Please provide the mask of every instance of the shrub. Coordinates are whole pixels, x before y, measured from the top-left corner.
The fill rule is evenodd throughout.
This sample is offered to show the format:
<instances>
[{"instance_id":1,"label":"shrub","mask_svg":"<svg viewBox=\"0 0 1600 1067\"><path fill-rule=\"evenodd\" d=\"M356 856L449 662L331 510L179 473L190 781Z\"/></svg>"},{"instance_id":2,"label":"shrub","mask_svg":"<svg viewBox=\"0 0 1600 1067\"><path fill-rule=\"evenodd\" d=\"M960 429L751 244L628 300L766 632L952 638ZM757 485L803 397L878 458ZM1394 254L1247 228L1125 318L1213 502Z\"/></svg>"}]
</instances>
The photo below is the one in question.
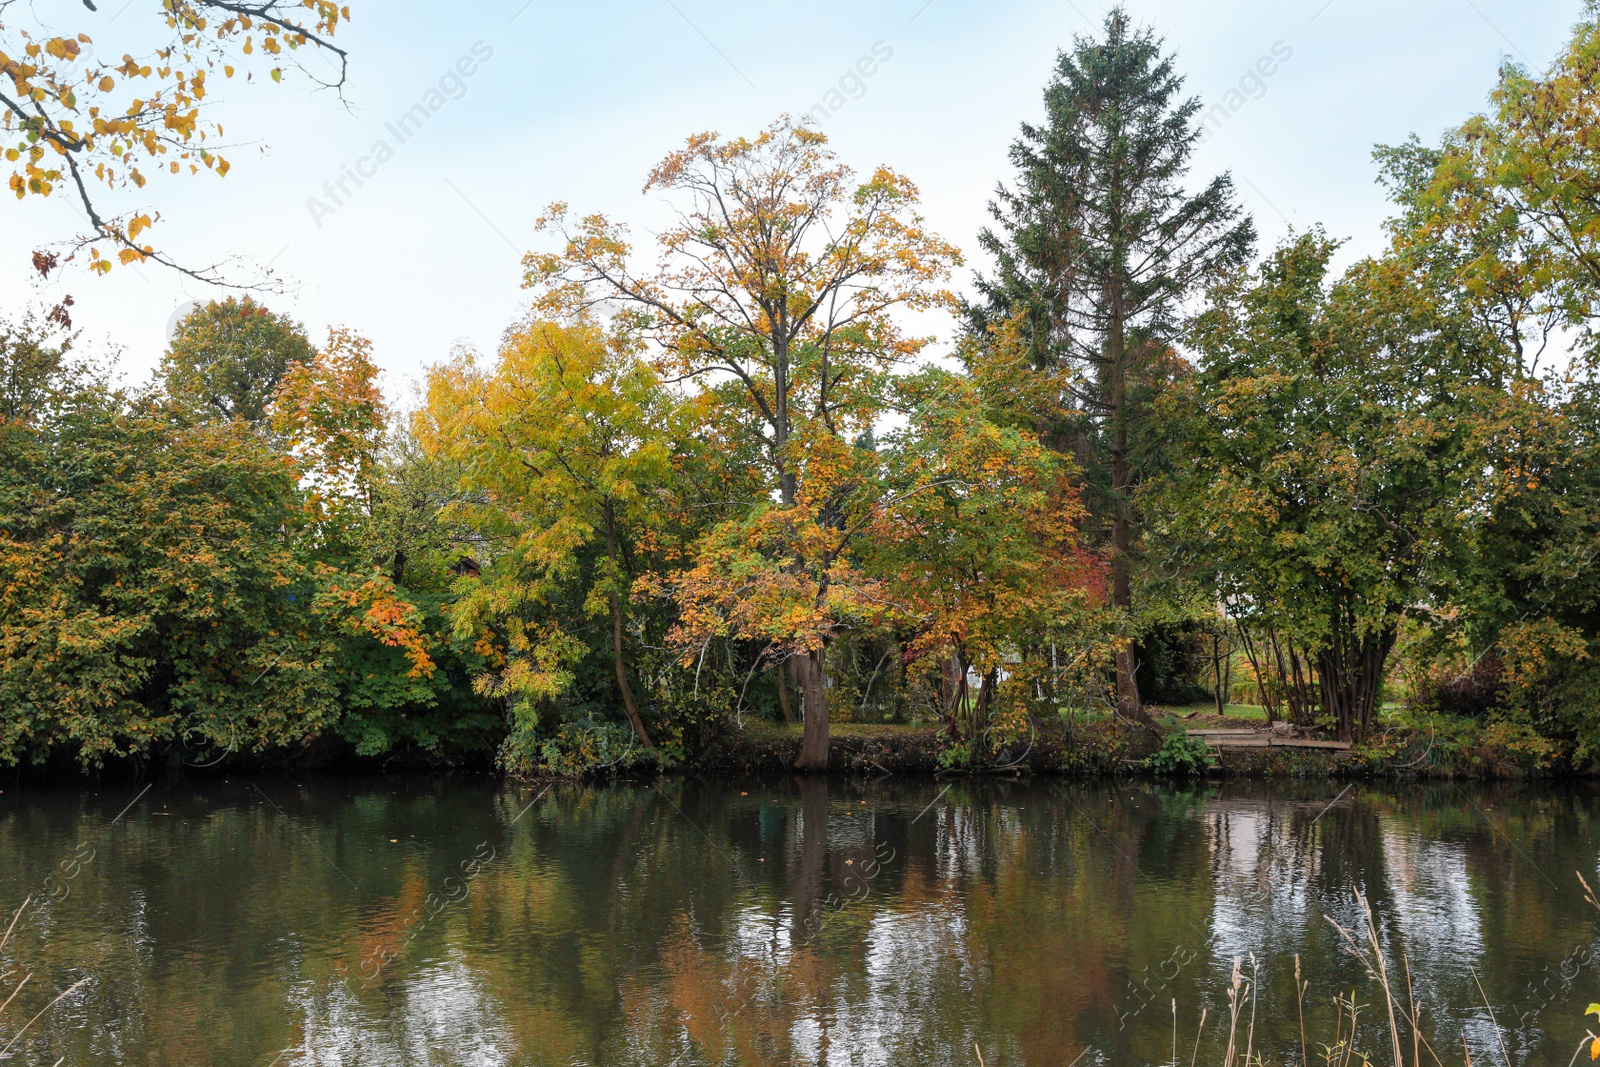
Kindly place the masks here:
<instances>
[{"instance_id":1,"label":"shrub","mask_svg":"<svg viewBox=\"0 0 1600 1067\"><path fill-rule=\"evenodd\" d=\"M1503 701L1506 688L1501 657L1491 652L1465 666L1435 667L1418 686L1411 703L1414 708L1459 717L1483 720Z\"/></svg>"},{"instance_id":2,"label":"shrub","mask_svg":"<svg viewBox=\"0 0 1600 1067\"><path fill-rule=\"evenodd\" d=\"M651 764L652 756L638 741L629 724L600 721L580 721L561 725L552 736L538 738L525 731L513 731L501 748L501 764L508 773L520 777L576 777Z\"/></svg>"},{"instance_id":3,"label":"shrub","mask_svg":"<svg viewBox=\"0 0 1600 1067\"><path fill-rule=\"evenodd\" d=\"M1144 761L1146 768L1156 774L1166 776L1183 777L1203 775L1212 765L1210 749L1203 739L1181 732L1175 732L1167 736L1158 750Z\"/></svg>"},{"instance_id":4,"label":"shrub","mask_svg":"<svg viewBox=\"0 0 1600 1067\"><path fill-rule=\"evenodd\" d=\"M960 741L949 745L941 750L938 757L938 765L941 770L948 770L956 768L969 766L972 762L972 748L970 743L966 741Z\"/></svg>"},{"instance_id":5,"label":"shrub","mask_svg":"<svg viewBox=\"0 0 1600 1067\"><path fill-rule=\"evenodd\" d=\"M1114 774L1124 767L1126 762L1149 754L1149 733L1129 727L1120 719L1106 719L1095 722L1074 725L1069 728L1058 768L1063 775L1075 778L1090 778Z\"/></svg>"}]
</instances>

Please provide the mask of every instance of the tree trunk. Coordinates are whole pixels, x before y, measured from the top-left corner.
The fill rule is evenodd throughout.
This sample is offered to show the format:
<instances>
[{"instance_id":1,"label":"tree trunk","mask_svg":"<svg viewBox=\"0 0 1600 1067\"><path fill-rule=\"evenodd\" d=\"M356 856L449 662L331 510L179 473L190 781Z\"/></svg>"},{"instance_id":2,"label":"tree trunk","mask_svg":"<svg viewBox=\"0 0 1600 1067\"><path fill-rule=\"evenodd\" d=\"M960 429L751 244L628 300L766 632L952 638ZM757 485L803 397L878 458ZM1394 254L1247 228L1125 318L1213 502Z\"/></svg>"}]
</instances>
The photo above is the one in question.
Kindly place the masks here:
<instances>
[{"instance_id":1,"label":"tree trunk","mask_svg":"<svg viewBox=\"0 0 1600 1067\"><path fill-rule=\"evenodd\" d=\"M1143 707L1136 678L1137 658L1135 643L1130 638L1117 653L1115 662L1119 714L1142 725L1153 725L1151 718ZM1113 606L1131 610L1131 592L1127 554L1129 546L1129 522L1119 517L1113 521ZM1121 466L1114 453L1114 470Z\"/></svg>"},{"instance_id":2,"label":"tree trunk","mask_svg":"<svg viewBox=\"0 0 1600 1067\"><path fill-rule=\"evenodd\" d=\"M1120 289L1113 285L1112 300L1113 313L1109 338L1109 402L1112 436L1111 460L1112 470L1112 605L1125 611L1124 623L1131 612L1131 525L1127 495L1130 484L1128 466L1129 449L1126 390L1128 357ZM1134 643L1130 640L1116 655L1116 676L1119 714L1135 722L1153 728L1154 722L1143 707L1136 678L1137 656Z\"/></svg>"},{"instance_id":3,"label":"tree trunk","mask_svg":"<svg viewBox=\"0 0 1600 1067\"><path fill-rule=\"evenodd\" d=\"M656 749L645 728L626 672L624 656L624 624L620 598L614 588L610 595L610 602L613 624L613 645L615 673L627 714L640 743L653 754ZM613 582L620 577L620 566L614 512L609 499L605 506L608 554L614 570Z\"/></svg>"},{"instance_id":4,"label":"tree trunk","mask_svg":"<svg viewBox=\"0 0 1600 1067\"><path fill-rule=\"evenodd\" d=\"M1231 676L1235 650L1232 645L1231 635L1228 640L1229 652L1223 663L1224 676L1223 687L1226 698L1225 703L1231 700ZM1226 620L1224 620L1224 629L1226 633Z\"/></svg>"},{"instance_id":5,"label":"tree trunk","mask_svg":"<svg viewBox=\"0 0 1600 1067\"><path fill-rule=\"evenodd\" d=\"M612 592L611 601L613 620L613 641L615 673L628 716L639 741L648 751L655 753L655 748L643 723L626 673L623 649L623 621L619 597Z\"/></svg>"},{"instance_id":6,"label":"tree trunk","mask_svg":"<svg viewBox=\"0 0 1600 1067\"><path fill-rule=\"evenodd\" d=\"M996 668L985 673L981 681L981 688L972 711L971 730L973 760L976 764L980 748L987 761L989 751L987 731L995 688L998 684L998 669Z\"/></svg>"},{"instance_id":7,"label":"tree trunk","mask_svg":"<svg viewBox=\"0 0 1600 1067\"><path fill-rule=\"evenodd\" d=\"M1278 680L1292 722L1296 719L1295 704L1294 677L1285 661L1284 654L1284 642L1280 640L1274 628L1269 626L1266 632L1276 667ZM1279 721L1276 702L1267 706L1267 717L1269 725ZM1289 652L1293 656L1292 645Z\"/></svg>"},{"instance_id":8,"label":"tree trunk","mask_svg":"<svg viewBox=\"0 0 1600 1067\"><path fill-rule=\"evenodd\" d=\"M1301 657L1292 644L1289 650L1292 676L1289 705L1290 721L1297 725L1309 725L1313 719L1312 680L1311 676L1312 662L1308 657Z\"/></svg>"},{"instance_id":9,"label":"tree trunk","mask_svg":"<svg viewBox=\"0 0 1600 1067\"><path fill-rule=\"evenodd\" d=\"M772 453L778 477L781 503L785 508L794 506L798 490L798 480L791 457L787 453L790 435L790 370L788 354L788 339L782 329L777 329L772 337L773 351L773 402L771 423L772 427Z\"/></svg>"},{"instance_id":10,"label":"tree trunk","mask_svg":"<svg viewBox=\"0 0 1600 1067\"><path fill-rule=\"evenodd\" d=\"M796 684L800 692L803 735L801 750L794 766L795 770L826 771L828 762L828 720L826 703L824 650L819 649L793 661ZM790 384L789 337L785 323L778 322L772 336L774 355L774 389L772 450L779 479L780 501L785 508L794 507L798 495L798 479L792 459L787 452L790 441Z\"/></svg>"},{"instance_id":11,"label":"tree trunk","mask_svg":"<svg viewBox=\"0 0 1600 1067\"><path fill-rule=\"evenodd\" d=\"M953 654L940 661L940 685L943 713L948 724L953 724L959 709L958 704L963 689L964 673L959 657Z\"/></svg>"},{"instance_id":12,"label":"tree trunk","mask_svg":"<svg viewBox=\"0 0 1600 1067\"><path fill-rule=\"evenodd\" d=\"M800 752L793 769L799 771L822 772L827 770L829 758L829 721L826 701L824 649L817 649L796 660L802 698L803 734Z\"/></svg>"},{"instance_id":13,"label":"tree trunk","mask_svg":"<svg viewBox=\"0 0 1600 1067\"><path fill-rule=\"evenodd\" d=\"M1379 633L1371 634L1358 641L1352 641L1347 631L1336 634L1318 657L1318 670L1325 709L1334 714L1339 741L1362 742L1369 736L1376 706L1381 695L1384 663L1396 640L1396 629L1391 626Z\"/></svg>"},{"instance_id":14,"label":"tree trunk","mask_svg":"<svg viewBox=\"0 0 1600 1067\"><path fill-rule=\"evenodd\" d=\"M1220 652L1221 636L1213 632L1214 697L1218 717L1225 716L1225 699L1222 663Z\"/></svg>"},{"instance_id":15,"label":"tree trunk","mask_svg":"<svg viewBox=\"0 0 1600 1067\"><path fill-rule=\"evenodd\" d=\"M790 702L788 689L789 681L789 676L792 670L790 660L785 660L778 665L776 670L778 695L781 712L786 724L792 725L796 722Z\"/></svg>"},{"instance_id":16,"label":"tree trunk","mask_svg":"<svg viewBox=\"0 0 1600 1067\"><path fill-rule=\"evenodd\" d=\"M1262 666L1265 650L1258 652L1259 640L1252 638L1248 630L1241 621L1236 623L1243 647L1256 679L1258 696L1267 714L1269 721L1274 721L1277 715L1276 708L1277 695L1269 677L1269 672L1264 670Z\"/></svg>"}]
</instances>

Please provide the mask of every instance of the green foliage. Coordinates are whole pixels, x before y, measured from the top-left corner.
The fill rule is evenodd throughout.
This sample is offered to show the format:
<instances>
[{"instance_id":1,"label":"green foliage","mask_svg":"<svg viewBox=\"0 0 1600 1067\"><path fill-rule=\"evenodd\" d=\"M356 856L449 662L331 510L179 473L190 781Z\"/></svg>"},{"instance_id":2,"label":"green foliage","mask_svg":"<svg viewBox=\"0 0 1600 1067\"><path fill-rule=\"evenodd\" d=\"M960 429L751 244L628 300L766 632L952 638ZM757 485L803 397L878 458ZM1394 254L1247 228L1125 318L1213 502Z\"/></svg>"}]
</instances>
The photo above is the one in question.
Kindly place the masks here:
<instances>
[{"instance_id":1,"label":"green foliage","mask_svg":"<svg viewBox=\"0 0 1600 1067\"><path fill-rule=\"evenodd\" d=\"M971 757L988 762L1026 729L1020 720L1030 700L1056 695L1065 674L1051 650L1094 630L1096 609L1104 598L1105 576L1101 559L1081 546L1076 525L1087 516L1071 480L1072 468L1027 432L998 420L969 381L942 371L929 371L897 383L910 425L888 436L884 474L899 502L857 554L863 570L881 577L898 606L893 625L901 639L906 670L942 675L939 714L954 737L973 743Z\"/></svg>"},{"instance_id":2,"label":"green foliage","mask_svg":"<svg viewBox=\"0 0 1600 1067\"><path fill-rule=\"evenodd\" d=\"M180 322L157 375L168 396L195 418L238 419L257 425L264 423L278 387L292 364L311 365L317 353L299 324L256 303L252 298L228 298L199 307Z\"/></svg>"},{"instance_id":3,"label":"green foliage","mask_svg":"<svg viewBox=\"0 0 1600 1067\"><path fill-rule=\"evenodd\" d=\"M1190 777L1204 775L1212 763L1210 749L1204 740L1181 731L1168 734L1157 751L1146 759L1144 764L1147 769L1158 775L1168 777Z\"/></svg>"},{"instance_id":4,"label":"green foliage","mask_svg":"<svg viewBox=\"0 0 1600 1067\"><path fill-rule=\"evenodd\" d=\"M604 721L579 721L560 724L553 734L541 737L525 731L513 731L501 748L500 758L503 766L520 777L579 777L590 774L621 771L655 763L656 756L641 745L629 725Z\"/></svg>"},{"instance_id":5,"label":"green foliage","mask_svg":"<svg viewBox=\"0 0 1600 1067\"><path fill-rule=\"evenodd\" d=\"M504 720L492 703L473 691L472 679L484 669L484 658L452 637L443 597L404 593L418 604L417 627L426 635L435 670L425 675L415 675L407 652L371 639L347 642L339 659L336 676L341 696L337 732L360 756L379 756L410 749L446 764L467 757L487 765L504 731Z\"/></svg>"},{"instance_id":6,"label":"green foliage","mask_svg":"<svg viewBox=\"0 0 1600 1067\"><path fill-rule=\"evenodd\" d=\"M1198 623L1189 618L1174 622L1158 622L1145 625L1139 637L1139 690L1151 703L1182 706L1209 700L1213 694L1199 682L1209 671L1210 646Z\"/></svg>"},{"instance_id":7,"label":"green foliage","mask_svg":"<svg viewBox=\"0 0 1600 1067\"><path fill-rule=\"evenodd\" d=\"M48 421L61 403L90 386L89 369L71 362L72 337L63 329L64 309L60 307L42 316L30 309L17 319L0 318L0 422L24 425L38 425Z\"/></svg>"},{"instance_id":8,"label":"green foliage","mask_svg":"<svg viewBox=\"0 0 1600 1067\"><path fill-rule=\"evenodd\" d=\"M381 755L407 747L447 763L466 755L488 763L505 731L504 716L493 702L474 691L473 681L489 667L482 651L455 633L451 615L462 561L482 552L475 539L446 519L447 512L463 500L459 468L443 458L427 455L404 425L397 426L376 464L370 487L371 512L347 532L357 557L386 573L398 593L418 609L418 628L427 635L429 653L438 667L433 674L420 678L409 675L410 663L402 651L371 640L348 657L341 681L346 695L337 733L363 755Z\"/></svg>"},{"instance_id":9,"label":"green foliage","mask_svg":"<svg viewBox=\"0 0 1600 1067\"><path fill-rule=\"evenodd\" d=\"M1432 596L1447 596L1466 562L1467 518L1481 484L1483 442L1500 405L1481 384L1485 356L1461 338L1468 328L1447 318L1394 260L1363 261L1333 283L1327 276L1336 244L1315 231L1293 239L1252 273L1218 288L1192 333L1203 367L1170 398L1174 420L1184 417L1192 458L1166 485L1167 528L1190 538L1233 616L1305 650L1320 677L1322 710L1335 717L1341 737L1361 736L1371 728L1385 662L1404 611Z\"/></svg>"},{"instance_id":10,"label":"green foliage","mask_svg":"<svg viewBox=\"0 0 1600 1067\"><path fill-rule=\"evenodd\" d=\"M1592 8L1556 61L1538 74L1506 64L1487 113L1473 117L1431 149L1416 141L1380 151L1388 185L1402 213L1391 223L1396 258L1455 326L1464 346L1481 351L1476 419L1482 446L1477 465L1488 475L1463 515L1471 520L1453 588L1434 592L1441 604L1440 641L1474 667L1476 699L1467 701L1474 716L1532 730L1585 766L1600 759L1600 708L1594 698L1600 634L1600 569L1593 566L1600 547L1600 479L1596 479L1600 404L1595 322L1600 275L1594 192L1600 185L1600 166L1594 153L1600 34ZM1569 367L1545 361L1564 328L1578 343ZM1435 703L1465 694L1460 685L1433 685L1428 695ZM1546 754L1524 752L1537 764Z\"/></svg>"},{"instance_id":11,"label":"green foliage","mask_svg":"<svg viewBox=\"0 0 1600 1067\"><path fill-rule=\"evenodd\" d=\"M973 753L973 742L964 740L949 742L939 751L938 764L941 770L947 770L971 766L974 762Z\"/></svg>"},{"instance_id":12,"label":"green foliage","mask_svg":"<svg viewBox=\"0 0 1600 1067\"><path fill-rule=\"evenodd\" d=\"M1512 714L1495 713L1489 722L1419 711L1405 710L1388 716L1383 729L1355 750L1358 762L1371 771L1392 774L1398 772L1444 778L1523 777L1545 775L1560 767L1569 766L1571 746L1549 738Z\"/></svg>"},{"instance_id":13,"label":"green foliage","mask_svg":"<svg viewBox=\"0 0 1600 1067\"><path fill-rule=\"evenodd\" d=\"M35 378L0 430L0 763L42 759L58 751L91 766L114 756L178 749L211 757L283 747L336 730L369 755L407 743L438 752L445 743L485 746L483 704L462 698L472 663L436 637L442 626L442 601L425 612L389 579L347 550L360 510L327 510L322 489L308 485L299 458L242 420L194 420L176 405L129 399L52 353L44 338L32 334L0 351L12 382Z\"/></svg>"},{"instance_id":14,"label":"green foliage","mask_svg":"<svg viewBox=\"0 0 1600 1067\"><path fill-rule=\"evenodd\" d=\"M120 397L95 390L73 398L46 429L8 424L0 432L0 695L6 724L0 760L66 746L91 763L177 738L234 750L291 742L315 732L337 716L337 689L326 665L333 644L312 616L322 581L307 559L298 557L281 532L296 524L293 469L235 426L178 427L157 409L122 410Z\"/></svg>"},{"instance_id":15,"label":"green foliage","mask_svg":"<svg viewBox=\"0 0 1600 1067\"><path fill-rule=\"evenodd\" d=\"M610 655L615 702L623 706L639 743L647 752L653 746L628 677L632 648L629 597L652 556L642 543L662 526L648 502L659 492L669 494L673 471L670 426L676 417L671 398L623 335L608 335L590 323L534 322L507 340L497 367L485 371L466 358L432 371L425 439L438 460L458 466L463 484L478 496L457 506L458 518L498 546L497 557L479 580L463 584L453 614L456 638L493 649L493 669L478 674L479 692L512 705L514 732L542 736L552 724L547 712L572 703L581 682L599 682L594 660ZM511 759L523 761L528 739L513 738Z\"/></svg>"},{"instance_id":16,"label":"green foliage","mask_svg":"<svg viewBox=\"0 0 1600 1067\"><path fill-rule=\"evenodd\" d=\"M1201 135L1199 98L1187 97L1174 57L1151 29L1134 26L1123 8L1108 11L1100 37L1080 37L1061 52L1045 97L1046 122L1025 125L1011 152L1018 178L990 207L998 227L980 233L979 242L998 267L992 277L976 279L981 300L967 307L969 324L977 339L1011 341L1019 352L996 361L980 347L981 363L999 363L1009 374L975 366L975 375L1008 394L1015 417L1075 462L1079 492L1093 521L1080 524L1087 540L1106 552L1110 570L1111 622L1122 637L1116 652L1116 683L1123 714L1143 720L1135 643L1140 627L1172 612L1138 579L1145 518L1139 487L1184 458L1156 403L1189 369L1175 354L1186 303L1245 267L1253 250L1256 228L1238 204L1230 175L1194 182L1190 172Z\"/></svg>"},{"instance_id":17,"label":"green foliage","mask_svg":"<svg viewBox=\"0 0 1600 1067\"><path fill-rule=\"evenodd\" d=\"M1156 748L1150 731L1134 727L1111 712L1092 721L1067 724L1060 754L1053 769L1067 777L1083 779L1109 777L1127 773L1130 767L1139 763Z\"/></svg>"}]
</instances>

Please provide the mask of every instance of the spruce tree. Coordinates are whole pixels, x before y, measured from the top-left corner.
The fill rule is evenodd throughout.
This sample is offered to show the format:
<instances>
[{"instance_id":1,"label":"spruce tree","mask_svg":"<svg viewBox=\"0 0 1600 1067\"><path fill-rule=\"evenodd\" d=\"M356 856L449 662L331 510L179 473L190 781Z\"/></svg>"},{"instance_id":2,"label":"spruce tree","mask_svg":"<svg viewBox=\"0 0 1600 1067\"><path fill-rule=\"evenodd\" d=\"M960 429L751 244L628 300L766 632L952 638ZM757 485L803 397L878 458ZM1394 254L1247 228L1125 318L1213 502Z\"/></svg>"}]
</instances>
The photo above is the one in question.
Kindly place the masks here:
<instances>
[{"instance_id":1,"label":"spruce tree","mask_svg":"<svg viewBox=\"0 0 1600 1067\"><path fill-rule=\"evenodd\" d=\"M1017 179L989 205L998 226L980 233L980 244L995 259L995 273L976 280L981 299L968 309L972 328L981 336L1000 323L1016 324L1035 371L1060 382L1061 401L1076 417L1041 428L1083 468L1093 523L1110 548L1113 604L1132 619L1134 557L1140 536L1135 494L1159 444L1149 416L1151 401L1180 366L1173 351L1191 301L1211 284L1250 261L1255 241L1254 225L1238 206L1230 176L1219 176L1194 193L1185 184L1200 135L1198 98L1183 96L1183 81L1162 41L1147 29L1134 29L1121 7L1107 14L1102 39L1079 38L1061 55L1045 93L1046 117L1042 125L1025 124L1011 151ZM1136 682L1137 655L1130 640L1117 657L1118 706L1123 715L1148 723Z\"/></svg>"}]
</instances>

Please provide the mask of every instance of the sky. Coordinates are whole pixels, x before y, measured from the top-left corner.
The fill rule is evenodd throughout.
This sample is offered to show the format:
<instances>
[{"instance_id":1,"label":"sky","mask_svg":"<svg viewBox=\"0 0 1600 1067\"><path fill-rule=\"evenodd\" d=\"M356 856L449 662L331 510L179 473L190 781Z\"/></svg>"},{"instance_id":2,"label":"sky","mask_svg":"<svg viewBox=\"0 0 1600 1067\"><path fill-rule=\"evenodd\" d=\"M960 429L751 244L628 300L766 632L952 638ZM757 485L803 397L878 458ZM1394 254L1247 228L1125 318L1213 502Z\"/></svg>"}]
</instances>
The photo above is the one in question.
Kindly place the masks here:
<instances>
[{"instance_id":1,"label":"sky","mask_svg":"<svg viewBox=\"0 0 1600 1067\"><path fill-rule=\"evenodd\" d=\"M778 116L844 101L819 123L842 160L864 173L885 163L918 183L928 226L969 253L957 287L967 289L994 186L1010 178L1007 152L1021 122L1037 120L1057 51L1100 27L1108 5L1092 0L826 0L755 3L730 0L604 0L579 5L545 0L350 0L353 20L337 37L353 58L344 101L301 80L230 82L212 101L234 144L230 175L158 179L136 196L107 197L111 206L160 209L154 240L186 264L239 256L270 266L287 290L264 301L304 323L315 341L337 324L370 336L390 394L402 400L426 370L463 344L487 355L526 305L519 264L525 251L550 245L533 227L544 206L557 200L631 224L638 246L667 218L667 203L640 193L650 167L692 133L753 134ZM1380 251L1387 208L1371 157L1372 147L1417 134L1429 142L1481 109L1506 59L1540 70L1555 56L1583 9L1577 0L1126 0L1130 16L1164 36L1192 93L1207 105L1244 102L1196 154L1193 184L1229 170L1268 250L1290 231L1320 224L1347 241L1346 259ZM149 264L97 278L70 266L36 296L73 295L85 347L116 356L128 380L144 379L159 360L174 313L223 293ZM0 204L0 280L9 313L29 298L28 253L84 229L68 199ZM98 14L76 13L71 24L117 55L151 25L153 5L141 0L100 0ZM387 128L433 91L446 101L419 131ZM393 150L379 163L372 150L380 139ZM344 175L357 166L367 174L359 186Z\"/></svg>"}]
</instances>

